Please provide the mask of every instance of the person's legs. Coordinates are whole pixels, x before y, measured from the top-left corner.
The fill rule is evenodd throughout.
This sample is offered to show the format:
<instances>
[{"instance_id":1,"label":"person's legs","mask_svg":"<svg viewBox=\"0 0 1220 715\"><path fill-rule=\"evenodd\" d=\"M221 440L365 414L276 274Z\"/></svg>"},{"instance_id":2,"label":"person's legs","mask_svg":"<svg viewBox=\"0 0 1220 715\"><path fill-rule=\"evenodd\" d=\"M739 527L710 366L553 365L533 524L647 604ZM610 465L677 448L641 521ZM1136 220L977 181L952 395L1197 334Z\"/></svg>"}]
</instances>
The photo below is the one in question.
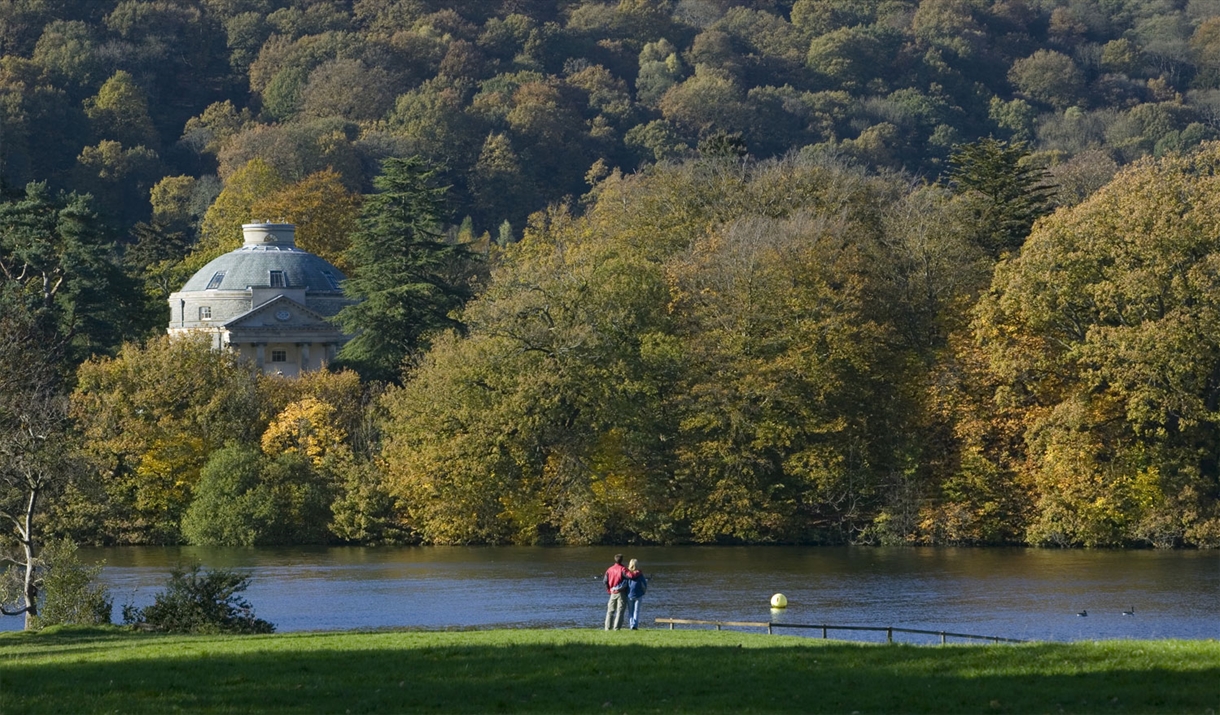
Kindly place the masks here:
<instances>
[{"instance_id":1,"label":"person's legs","mask_svg":"<svg viewBox=\"0 0 1220 715\"><path fill-rule=\"evenodd\" d=\"M605 630L611 630L613 617L616 609L616 602L619 597L619 594L611 594L607 606L605 621Z\"/></svg>"},{"instance_id":2,"label":"person's legs","mask_svg":"<svg viewBox=\"0 0 1220 715\"><path fill-rule=\"evenodd\" d=\"M617 593L612 596L612 600L615 606L613 625L613 630L619 630L621 627L623 619L625 607L625 599L622 593Z\"/></svg>"},{"instance_id":3,"label":"person's legs","mask_svg":"<svg viewBox=\"0 0 1220 715\"><path fill-rule=\"evenodd\" d=\"M632 630L636 630L638 625L638 618L640 599L629 599L627 610L629 628Z\"/></svg>"}]
</instances>

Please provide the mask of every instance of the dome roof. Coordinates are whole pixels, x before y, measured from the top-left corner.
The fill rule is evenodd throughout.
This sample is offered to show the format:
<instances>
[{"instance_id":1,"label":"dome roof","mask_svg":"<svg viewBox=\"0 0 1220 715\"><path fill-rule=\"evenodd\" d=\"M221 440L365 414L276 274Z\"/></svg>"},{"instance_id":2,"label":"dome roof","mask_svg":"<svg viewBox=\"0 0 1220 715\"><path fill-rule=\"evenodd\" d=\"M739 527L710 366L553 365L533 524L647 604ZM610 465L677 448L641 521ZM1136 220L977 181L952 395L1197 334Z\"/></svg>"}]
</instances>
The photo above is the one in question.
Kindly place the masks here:
<instances>
[{"instance_id":1,"label":"dome roof","mask_svg":"<svg viewBox=\"0 0 1220 715\"><path fill-rule=\"evenodd\" d=\"M345 277L340 271L324 259L295 247L293 226L286 224L248 224L242 227L245 231L245 246L214 259L193 275L182 288L180 292L201 292L207 290L245 290L250 287L304 288L309 292L340 293L341 289L339 284ZM273 277L273 272L279 272L279 276Z\"/></svg>"}]
</instances>

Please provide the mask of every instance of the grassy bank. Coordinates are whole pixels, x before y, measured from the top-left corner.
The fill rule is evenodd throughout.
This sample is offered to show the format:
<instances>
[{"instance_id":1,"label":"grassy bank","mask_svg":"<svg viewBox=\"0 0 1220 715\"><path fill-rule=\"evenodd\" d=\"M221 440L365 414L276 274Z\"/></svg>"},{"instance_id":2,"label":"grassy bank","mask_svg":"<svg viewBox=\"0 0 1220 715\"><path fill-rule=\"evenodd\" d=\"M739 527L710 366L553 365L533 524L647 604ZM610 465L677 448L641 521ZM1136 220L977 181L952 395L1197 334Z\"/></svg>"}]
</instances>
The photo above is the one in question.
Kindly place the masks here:
<instances>
[{"instance_id":1,"label":"grassy bank","mask_svg":"<svg viewBox=\"0 0 1220 715\"><path fill-rule=\"evenodd\" d=\"M1122 712L1220 712L1220 642L1136 641L1066 644L913 646L853 644L782 636L706 631L501 630L497 631L291 634L245 637L163 636L99 630L0 634L0 713L283 712L671 712Z\"/></svg>"}]
</instances>

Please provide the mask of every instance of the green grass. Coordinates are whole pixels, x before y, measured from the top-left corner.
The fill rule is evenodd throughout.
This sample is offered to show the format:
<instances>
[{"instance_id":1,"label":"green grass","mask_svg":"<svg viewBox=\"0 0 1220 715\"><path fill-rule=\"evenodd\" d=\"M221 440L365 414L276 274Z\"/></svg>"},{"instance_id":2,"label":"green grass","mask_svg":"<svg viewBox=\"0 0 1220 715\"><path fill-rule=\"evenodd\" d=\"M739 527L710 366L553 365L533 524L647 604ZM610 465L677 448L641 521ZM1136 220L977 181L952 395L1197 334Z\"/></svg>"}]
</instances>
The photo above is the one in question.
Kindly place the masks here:
<instances>
[{"instance_id":1,"label":"green grass","mask_svg":"<svg viewBox=\"0 0 1220 715\"><path fill-rule=\"evenodd\" d=\"M858 644L749 633L701 631L506 630L457 632L299 633L245 637L145 635L110 629L0 634L0 712L6 713L323 712L728 712L838 712L1029 713L1033 712L1200 713L1220 711L1220 644L1216 641L1115 641L1064 644L911 646Z\"/></svg>"}]
</instances>

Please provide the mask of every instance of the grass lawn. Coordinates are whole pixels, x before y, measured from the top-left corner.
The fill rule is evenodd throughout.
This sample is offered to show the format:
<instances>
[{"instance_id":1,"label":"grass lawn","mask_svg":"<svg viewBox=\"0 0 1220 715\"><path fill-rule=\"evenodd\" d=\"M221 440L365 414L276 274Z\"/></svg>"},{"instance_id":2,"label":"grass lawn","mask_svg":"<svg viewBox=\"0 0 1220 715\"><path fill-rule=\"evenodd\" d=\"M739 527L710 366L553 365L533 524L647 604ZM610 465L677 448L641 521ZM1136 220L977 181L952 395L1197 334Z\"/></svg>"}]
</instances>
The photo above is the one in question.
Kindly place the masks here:
<instances>
[{"instance_id":1,"label":"grass lawn","mask_svg":"<svg viewBox=\"0 0 1220 715\"><path fill-rule=\"evenodd\" d=\"M0 633L0 712L11 715L26 713L313 712L573 712L628 713L651 712L1032 713L1036 712L1203 713L1220 711L1220 641L1116 641L1058 644L916 646L859 644L753 633L702 631L505 630L457 632L295 633L264 636L178 636L135 634L117 629L51 630L44 634Z\"/></svg>"}]
</instances>

